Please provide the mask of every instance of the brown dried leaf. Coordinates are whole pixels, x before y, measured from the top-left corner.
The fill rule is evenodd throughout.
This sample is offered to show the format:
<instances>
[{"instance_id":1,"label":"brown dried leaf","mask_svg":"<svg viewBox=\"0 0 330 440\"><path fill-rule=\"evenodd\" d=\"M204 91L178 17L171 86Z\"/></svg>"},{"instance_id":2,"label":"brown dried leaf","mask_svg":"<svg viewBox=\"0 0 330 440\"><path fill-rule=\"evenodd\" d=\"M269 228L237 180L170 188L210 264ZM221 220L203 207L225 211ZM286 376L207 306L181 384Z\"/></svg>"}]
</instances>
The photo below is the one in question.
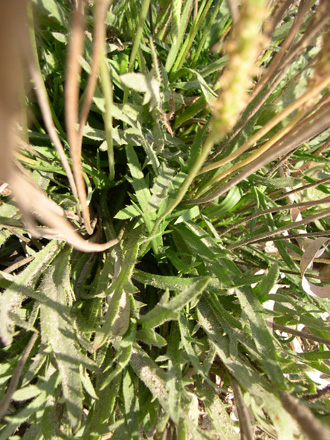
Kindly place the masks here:
<instances>
[{"instance_id":1,"label":"brown dried leaf","mask_svg":"<svg viewBox=\"0 0 330 440\"><path fill-rule=\"evenodd\" d=\"M302 279L302 285L305 292L313 296L321 298L326 298L330 297L330 285L322 286L313 284L306 279L305 274L307 269L314 259L320 257L324 253L325 249L323 246L327 246L330 242L330 239L325 237L320 237L308 245L303 255L300 263L300 267Z\"/></svg>"},{"instance_id":2,"label":"brown dried leaf","mask_svg":"<svg viewBox=\"0 0 330 440\"><path fill-rule=\"evenodd\" d=\"M50 228L47 232L51 237L65 241L76 249L82 252L102 252L117 244L123 235L123 231L120 232L117 238L108 242L101 244L91 242L84 239L78 234L70 223L65 217L65 214L61 207L51 200L47 196L40 188L38 188L28 181L16 171L13 171L10 178L9 183L17 203L22 213L23 219L31 233L37 237L45 236L45 231L36 225L35 218L43 224Z\"/></svg>"}]
</instances>

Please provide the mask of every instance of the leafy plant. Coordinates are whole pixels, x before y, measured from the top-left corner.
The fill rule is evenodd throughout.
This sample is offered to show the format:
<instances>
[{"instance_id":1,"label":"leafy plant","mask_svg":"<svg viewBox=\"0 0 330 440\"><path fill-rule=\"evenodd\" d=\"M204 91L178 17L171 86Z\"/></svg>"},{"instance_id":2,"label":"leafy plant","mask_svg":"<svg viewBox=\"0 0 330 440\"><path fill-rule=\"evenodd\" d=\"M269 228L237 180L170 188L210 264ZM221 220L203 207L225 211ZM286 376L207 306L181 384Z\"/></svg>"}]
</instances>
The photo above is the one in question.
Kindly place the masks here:
<instances>
[{"instance_id":1,"label":"leafy plant","mask_svg":"<svg viewBox=\"0 0 330 440\"><path fill-rule=\"evenodd\" d=\"M329 260L326 248L329 242L329 58L329 1L284 2L200 0L120 1L17 0L0 4L0 60L1 198L0 359L0 439L94 439L139 438L218 439L326 439L329 435L330 405L329 396Z\"/></svg>"}]
</instances>

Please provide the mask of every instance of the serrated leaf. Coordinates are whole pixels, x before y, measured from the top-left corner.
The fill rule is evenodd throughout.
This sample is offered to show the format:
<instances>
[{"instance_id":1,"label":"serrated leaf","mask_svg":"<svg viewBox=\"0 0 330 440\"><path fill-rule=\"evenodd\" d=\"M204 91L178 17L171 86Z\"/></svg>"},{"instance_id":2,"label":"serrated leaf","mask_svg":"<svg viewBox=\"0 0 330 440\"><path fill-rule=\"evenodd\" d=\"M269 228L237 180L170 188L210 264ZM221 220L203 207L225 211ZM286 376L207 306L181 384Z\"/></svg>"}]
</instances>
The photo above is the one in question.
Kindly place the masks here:
<instances>
[{"instance_id":1,"label":"serrated leaf","mask_svg":"<svg viewBox=\"0 0 330 440\"><path fill-rule=\"evenodd\" d=\"M248 364L247 360L243 360L241 356L231 356L228 337L225 336L217 318L212 308L207 299L203 297L197 306L198 314L198 319L201 325L214 345L219 356L225 366L242 386L253 396L259 406L264 405L268 414L271 418L279 433L279 438L284 439L293 440L293 431L289 416L283 408L278 398L273 395L269 385L252 366Z\"/></svg>"},{"instance_id":2,"label":"serrated leaf","mask_svg":"<svg viewBox=\"0 0 330 440\"><path fill-rule=\"evenodd\" d=\"M156 327L160 325L164 322L168 320L174 320L178 319L178 312L188 303L202 293L207 286L211 278L207 278L203 278L197 281L188 288L181 292L176 296L171 299L168 303L164 304L158 304L150 311L145 315L140 318L140 322L144 325L145 328L152 328Z\"/></svg>"},{"instance_id":3,"label":"serrated leaf","mask_svg":"<svg viewBox=\"0 0 330 440\"><path fill-rule=\"evenodd\" d=\"M147 211L157 211L162 203L166 202L166 198L172 187L172 182L175 172L174 170L170 168L163 162L160 167L158 176L156 178L151 189L151 196L148 202Z\"/></svg>"},{"instance_id":4,"label":"serrated leaf","mask_svg":"<svg viewBox=\"0 0 330 440\"><path fill-rule=\"evenodd\" d=\"M0 432L0 440L7 440L14 432L19 426L28 420L32 415L41 410L46 406L47 400L47 395L51 394L54 390L58 384L58 372L56 371L49 379L46 383L45 381L44 391L41 393L33 400L23 409L17 413L11 416L6 417L7 421L5 427Z\"/></svg>"},{"instance_id":5,"label":"serrated leaf","mask_svg":"<svg viewBox=\"0 0 330 440\"><path fill-rule=\"evenodd\" d=\"M177 424L179 423L180 406L181 402L181 396L183 388L182 381L182 374L180 366L181 358L181 353L179 349L179 345L180 341L178 329L176 323L171 327L171 331L167 351L168 361L168 365L166 387L169 397L169 411L171 419Z\"/></svg>"},{"instance_id":6,"label":"serrated leaf","mask_svg":"<svg viewBox=\"0 0 330 440\"><path fill-rule=\"evenodd\" d=\"M132 178L132 184L134 188L136 196L144 217L147 228L151 232L153 224L153 219L155 218L154 213L148 211L148 203L150 199L150 191L146 182L143 174L141 168L138 158L133 148L130 145L126 146L126 151L128 162L128 164Z\"/></svg>"},{"instance_id":7,"label":"serrated leaf","mask_svg":"<svg viewBox=\"0 0 330 440\"><path fill-rule=\"evenodd\" d=\"M235 431L235 426L233 421L228 414L226 410L226 405L222 402L214 388L204 382L202 385L201 381L198 381L198 389L201 396L203 396L203 402L206 408L208 414L213 425L216 430L217 434L222 438L228 440L239 440L240 436Z\"/></svg>"},{"instance_id":8,"label":"serrated leaf","mask_svg":"<svg viewBox=\"0 0 330 440\"><path fill-rule=\"evenodd\" d=\"M105 321L101 329L97 331L94 342L95 349L103 345L112 333L112 328L116 318L118 315L120 307L120 301L127 285L130 285L130 281L134 267L137 261L138 250L139 248L141 236L141 229L136 229L131 232L131 235L126 244L126 252L121 270L117 277L109 287L106 294L111 296L108 310L105 316ZM126 318L129 320L129 314Z\"/></svg>"},{"instance_id":9,"label":"serrated leaf","mask_svg":"<svg viewBox=\"0 0 330 440\"><path fill-rule=\"evenodd\" d=\"M165 276L153 274L149 274L138 269L135 269L133 275L133 279L145 284L151 285L160 289L164 290L166 289L180 291L193 285L196 281L201 280L206 278L204 277L191 277L169 276ZM219 283L215 277L212 281L215 283Z\"/></svg>"},{"instance_id":10,"label":"serrated leaf","mask_svg":"<svg viewBox=\"0 0 330 440\"><path fill-rule=\"evenodd\" d=\"M235 290L240 302L242 309L248 318L254 339L257 347L262 357L262 361L271 381L278 386L281 387L285 386L285 380L282 372L277 360L276 352L273 340L268 328L263 317L263 308L253 291L251 287L243 286Z\"/></svg>"},{"instance_id":11,"label":"serrated leaf","mask_svg":"<svg viewBox=\"0 0 330 440\"><path fill-rule=\"evenodd\" d=\"M123 220L136 217L142 215L142 213L136 206L132 205L128 205L123 209L118 212L114 217L114 218L118 219Z\"/></svg>"},{"instance_id":12,"label":"serrated leaf","mask_svg":"<svg viewBox=\"0 0 330 440\"><path fill-rule=\"evenodd\" d=\"M27 268L16 277L14 282L7 288L0 298L0 338L4 345L9 345L12 341L14 323L9 316L9 312L16 312L19 308L24 296L25 289L30 289L36 282L41 273L54 257L61 247L63 245L54 240L51 242L35 255L34 259L27 267Z\"/></svg>"},{"instance_id":13,"label":"serrated leaf","mask_svg":"<svg viewBox=\"0 0 330 440\"><path fill-rule=\"evenodd\" d=\"M62 389L66 404L69 419L71 427L75 430L78 428L81 422L83 397L79 367L84 357L77 347L75 339L68 306L67 305L68 301L67 296L71 290L70 279L70 259L71 249L66 249L60 254L56 258L51 266L46 273L40 289L43 294L49 299L47 304L42 303L40 307L41 331L42 340L50 344L54 353L58 367L61 380Z\"/></svg>"}]
</instances>

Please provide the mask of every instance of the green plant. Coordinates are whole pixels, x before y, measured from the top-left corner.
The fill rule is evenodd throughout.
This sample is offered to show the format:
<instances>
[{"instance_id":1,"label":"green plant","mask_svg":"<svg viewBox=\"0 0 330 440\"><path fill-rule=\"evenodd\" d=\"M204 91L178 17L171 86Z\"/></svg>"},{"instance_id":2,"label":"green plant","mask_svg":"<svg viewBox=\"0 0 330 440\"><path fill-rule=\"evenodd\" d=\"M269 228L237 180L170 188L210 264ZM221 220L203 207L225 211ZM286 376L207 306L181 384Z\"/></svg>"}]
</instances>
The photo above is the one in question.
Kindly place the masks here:
<instances>
[{"instance_id":1,"label":"green plant","mask_svg":"<svg viewBox=\"0 0 330 440\"><path fill-rule=\"evenodd\" d=\"M2 258L0 309L0 400L0 439L39 439L174 438L183 439L294 438L327 439L329 434L329 385L321 389L322 375L329 376L329 259L325 249L329 232L329 40L329 1L276 2L203 0L115 1L17 0L0 5L0 126L2 134L0 176L2 180L0 254Z\"/></svg>"}]
</instances>

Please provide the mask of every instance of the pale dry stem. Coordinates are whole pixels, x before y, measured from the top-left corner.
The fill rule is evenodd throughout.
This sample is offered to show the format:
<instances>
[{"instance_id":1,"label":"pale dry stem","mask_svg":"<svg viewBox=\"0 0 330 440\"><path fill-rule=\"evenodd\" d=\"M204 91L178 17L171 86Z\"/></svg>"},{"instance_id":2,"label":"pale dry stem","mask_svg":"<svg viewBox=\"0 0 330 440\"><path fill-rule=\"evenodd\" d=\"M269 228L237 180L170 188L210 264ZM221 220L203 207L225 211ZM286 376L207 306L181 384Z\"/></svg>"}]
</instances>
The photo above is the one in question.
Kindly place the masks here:
<instances>
[{"instance_id":1,"label":"pale dry stem","mask_svg":"<svg viewBox=\"0 0 330 440\"><path fill-rule=\"evenodd\" d=\"M79 114L79 96L81 67L80 58L83 54L84 42L84 0L77 0L77 7L74 13L68 52L66 80L65 83L65 112L66 126L72 161L73 172L78 194L78 198L81 205L82 215L87 232L91 235L93 231L91 224L90 215L89 211L81 161L81 146L77 129Z\"/></svg>"}]
</instances>

